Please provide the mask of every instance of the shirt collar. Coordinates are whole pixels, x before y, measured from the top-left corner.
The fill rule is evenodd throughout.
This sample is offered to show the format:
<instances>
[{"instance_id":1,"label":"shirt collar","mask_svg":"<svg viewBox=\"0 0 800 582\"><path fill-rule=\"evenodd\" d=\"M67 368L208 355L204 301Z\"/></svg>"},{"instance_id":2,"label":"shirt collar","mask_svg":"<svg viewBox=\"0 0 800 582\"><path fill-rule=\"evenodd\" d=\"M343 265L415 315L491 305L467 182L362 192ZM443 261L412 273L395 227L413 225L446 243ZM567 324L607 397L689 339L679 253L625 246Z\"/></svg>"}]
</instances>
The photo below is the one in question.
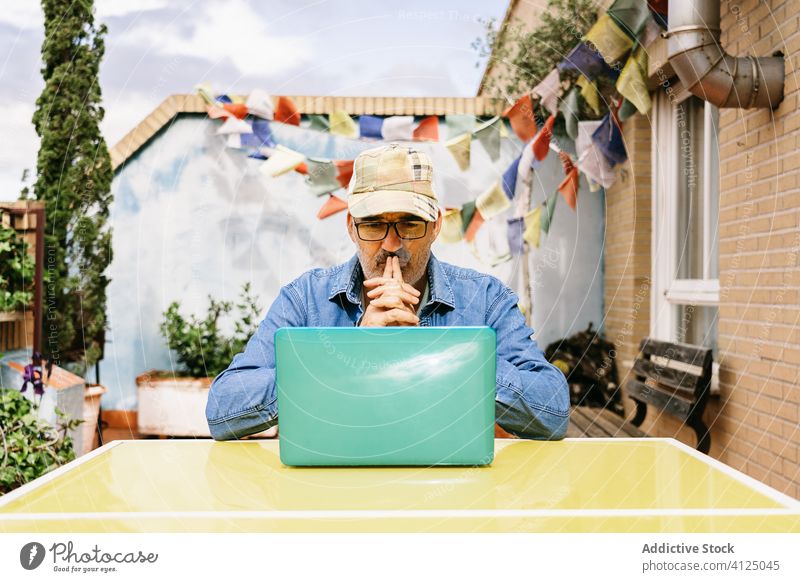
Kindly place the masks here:
<instances>
[{"instance_id":1,"label":"shirt collar","mask_svg":"<svg viewBox=\"0 0 800 582\"><path fill-rule=\"evenodd\" d=\"M344 292L348 301L355 305L359 305L363 278L363 273L356 253L348 262L343 264L333 279L329 294L329 300L333 300ZM436 257L431 253L428 264L427 271L430 296L430 303L438 302L455 309L455 299L449 277Z\"/></svg>"}]
</instances>

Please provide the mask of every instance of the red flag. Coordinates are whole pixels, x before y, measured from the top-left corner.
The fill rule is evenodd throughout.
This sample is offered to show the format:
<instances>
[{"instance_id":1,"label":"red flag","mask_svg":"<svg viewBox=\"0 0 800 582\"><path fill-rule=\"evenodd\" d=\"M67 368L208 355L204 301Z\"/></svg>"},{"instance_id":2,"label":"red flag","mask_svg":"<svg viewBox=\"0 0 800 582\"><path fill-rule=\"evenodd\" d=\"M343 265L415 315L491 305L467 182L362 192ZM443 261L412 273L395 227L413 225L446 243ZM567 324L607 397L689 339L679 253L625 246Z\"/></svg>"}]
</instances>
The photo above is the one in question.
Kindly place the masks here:
<instances>
[{"instance_id":1,"label":"red flag","mask_svg":"<svg viewBox=\"0 0 800 582\"><path fill-rule=\"evenodd\" d=\"M295 169L295 171L299 173L304 175L308 174L308 168L305 162L301 162Z\"/></svg>"},{"instance_id":2,"label":"red flag","mask_svg":"<svg viewBox=\"0 0 800 582\"><path fill-rule=\"evenodd\" d=\"M533 140L532 147L536 159L540 161L544 160L548 153L554 125L555 121L555 116L551 115L546 121L542 129Z\"/></svg>"},{"instance_id":3,"label":"red flag","mask_svg":"<svg viewBox=\"0 0 800 582\"><path fill-rule=\"evenodd\" d=\"M334 163L337 169L337 180L342 188L347 188L352 177L354 160L335 160Z\"/></svg>"},{"instance_id":4,"label":"red flag","mask_svg":"<svg viewBox=\"0 0 800 582\"><path fill-rule=\"evenodd\" d=\"M413 139L416 141L439 141L439 124L437 116L430 116L423 119L413 131Z\"/></svg>"},{"instance_id":5,"label":"red flag","mask_svg":"<svg viewBox=\"0 0 800 582\"><path fill-rule=\"evenodd\" d=\"M221 106L227 111L231 113L239 119L244 119L248 113L248 109L246 105L241 103L225 103Z\"/></svg>"},{"instance_id":6,"label":"red flag","mask_svg":"<svg viewBox=\"0 0 800 582\"><path fill-rule=\"evenodd\" d=\"M558 190L562 195L569 206L574 210L576 210L579 177L577 168L573 167L559 186Z\"/></svg>"},{"instance_id":7,"label":"red flag","mask_svg":"<svg viewBox=\"0 0 800 582\"><path fill-rule=\"evenodd\" d=\"M328 199L320 209L317 216L318 219L323 219L333 215L348 208L347 202L332 194L330 194Z\"/></svg>"},{"instance_id":8,"label":"red flag","mask_svg":"<svg viewBox=\"0 0 800 582\"><path fill-rule=\"evenodd\" d=\"M208 116L210 119L214 119L227 118L231 116L231 112L221 107L209 105L206 106Z\"/></svg>"},{"instance_id":9,"label":"red flag","mask_svg":"<svg viewBox=\"0 0 800 582\"><path fill-rule=\"evenodd\" d=\"M289 97L280 96L275 107L274 116L275 121L281 122L298 126L300 125L300 114L295 105Z\"/></svg>"},{"instance_id":10,"label":"red flag","mask_svg":"<svg viewBox=\"0 0 800 582\"><path fill-rule=\"evenodd\" d=\"M464 234L464 240L471 242L474 238L477 232L482 225L485 221L480 211L476 209L472 218Z\"/></svg>"},{"instance_id":11,"label":"red flag","mask_svg":"<svg viewBox=\"0 0 800 582\"><path fill-rule=\"evenodd\" d=\"M530 95L526 94L513 105L503 112L503 116L508 118L512 128L517 136L523 143L527 143L536 133L538 128L534 117L532 101Z\"/></svg>"}]
</instances>

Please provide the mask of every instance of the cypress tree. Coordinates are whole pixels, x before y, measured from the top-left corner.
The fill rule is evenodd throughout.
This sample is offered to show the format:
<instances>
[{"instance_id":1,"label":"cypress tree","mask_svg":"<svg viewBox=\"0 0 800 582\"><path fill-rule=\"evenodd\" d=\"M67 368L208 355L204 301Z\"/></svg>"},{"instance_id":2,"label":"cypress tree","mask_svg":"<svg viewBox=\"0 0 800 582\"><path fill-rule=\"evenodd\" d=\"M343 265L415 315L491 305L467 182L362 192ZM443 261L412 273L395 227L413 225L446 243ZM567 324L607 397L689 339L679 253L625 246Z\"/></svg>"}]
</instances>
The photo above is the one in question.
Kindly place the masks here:
<instances>
[{"instance_id":1,"label":"cypress tree","mask_svg":"<svg viewBox=\"0 0 800 582\"><path fill-rule=\"evenodd\" d=\"M104 48L105 25L95 26L92 0L42 0L45 23L45 36L42 48L42 74L46 85L37 101L33 121L40 140L36 179L33 189L36 199L45 201L46 218L42 348L45 355L81 374L101 357L106 326L106 288L109 281L104 273L111 260L111 229L108 223L113 173L110 156L99 126L104 114L98 75Z\"/></svg>"}]
</instances>

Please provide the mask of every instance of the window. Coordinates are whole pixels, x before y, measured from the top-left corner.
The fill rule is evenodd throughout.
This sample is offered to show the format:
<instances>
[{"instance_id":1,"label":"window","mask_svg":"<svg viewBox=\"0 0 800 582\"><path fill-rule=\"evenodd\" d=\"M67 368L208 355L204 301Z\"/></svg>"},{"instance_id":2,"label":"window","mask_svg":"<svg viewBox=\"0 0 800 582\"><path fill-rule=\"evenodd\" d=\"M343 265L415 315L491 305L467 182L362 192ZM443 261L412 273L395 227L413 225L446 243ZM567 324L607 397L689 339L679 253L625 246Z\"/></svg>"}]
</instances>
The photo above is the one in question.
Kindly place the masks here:
<instances>
[{"instance_id":1,"label":"window","mask_svg":"<svg viewBox=\"0 0 800 582\"><path fill-rule=\"evenodd\" d=\"M719 193L718 108L684 91L674 91L671 95L659 93L655 102L653 132L653 233L652 248L653 300L651 304L651 326L652 336L669 341L676 341L712 347L716 361L719 293L718 225Z\"/></svg>"}]
</instances>

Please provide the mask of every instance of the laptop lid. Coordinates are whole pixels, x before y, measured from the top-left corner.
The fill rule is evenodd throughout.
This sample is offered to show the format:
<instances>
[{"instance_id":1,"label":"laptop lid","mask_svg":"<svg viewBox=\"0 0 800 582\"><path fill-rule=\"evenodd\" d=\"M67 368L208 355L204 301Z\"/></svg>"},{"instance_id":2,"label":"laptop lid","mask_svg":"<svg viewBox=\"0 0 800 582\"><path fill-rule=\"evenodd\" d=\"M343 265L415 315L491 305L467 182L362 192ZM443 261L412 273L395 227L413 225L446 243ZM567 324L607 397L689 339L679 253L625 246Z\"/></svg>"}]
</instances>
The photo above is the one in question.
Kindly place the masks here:
<instances>
[{"instance_id":1,"label":"laptop lid","mask_svg":"<svg viewBox=\"0 0 800 582\"><path fill-rule=\"evenodd\" d=\"M493 459L495 411L496 335L491 327L411 327L355 328L330 327L326 328L280 328L275 335L277 397L280 433L280 457L283 464L298 466L327 465L486 465Z\"/></svg>"}]
</instances>

